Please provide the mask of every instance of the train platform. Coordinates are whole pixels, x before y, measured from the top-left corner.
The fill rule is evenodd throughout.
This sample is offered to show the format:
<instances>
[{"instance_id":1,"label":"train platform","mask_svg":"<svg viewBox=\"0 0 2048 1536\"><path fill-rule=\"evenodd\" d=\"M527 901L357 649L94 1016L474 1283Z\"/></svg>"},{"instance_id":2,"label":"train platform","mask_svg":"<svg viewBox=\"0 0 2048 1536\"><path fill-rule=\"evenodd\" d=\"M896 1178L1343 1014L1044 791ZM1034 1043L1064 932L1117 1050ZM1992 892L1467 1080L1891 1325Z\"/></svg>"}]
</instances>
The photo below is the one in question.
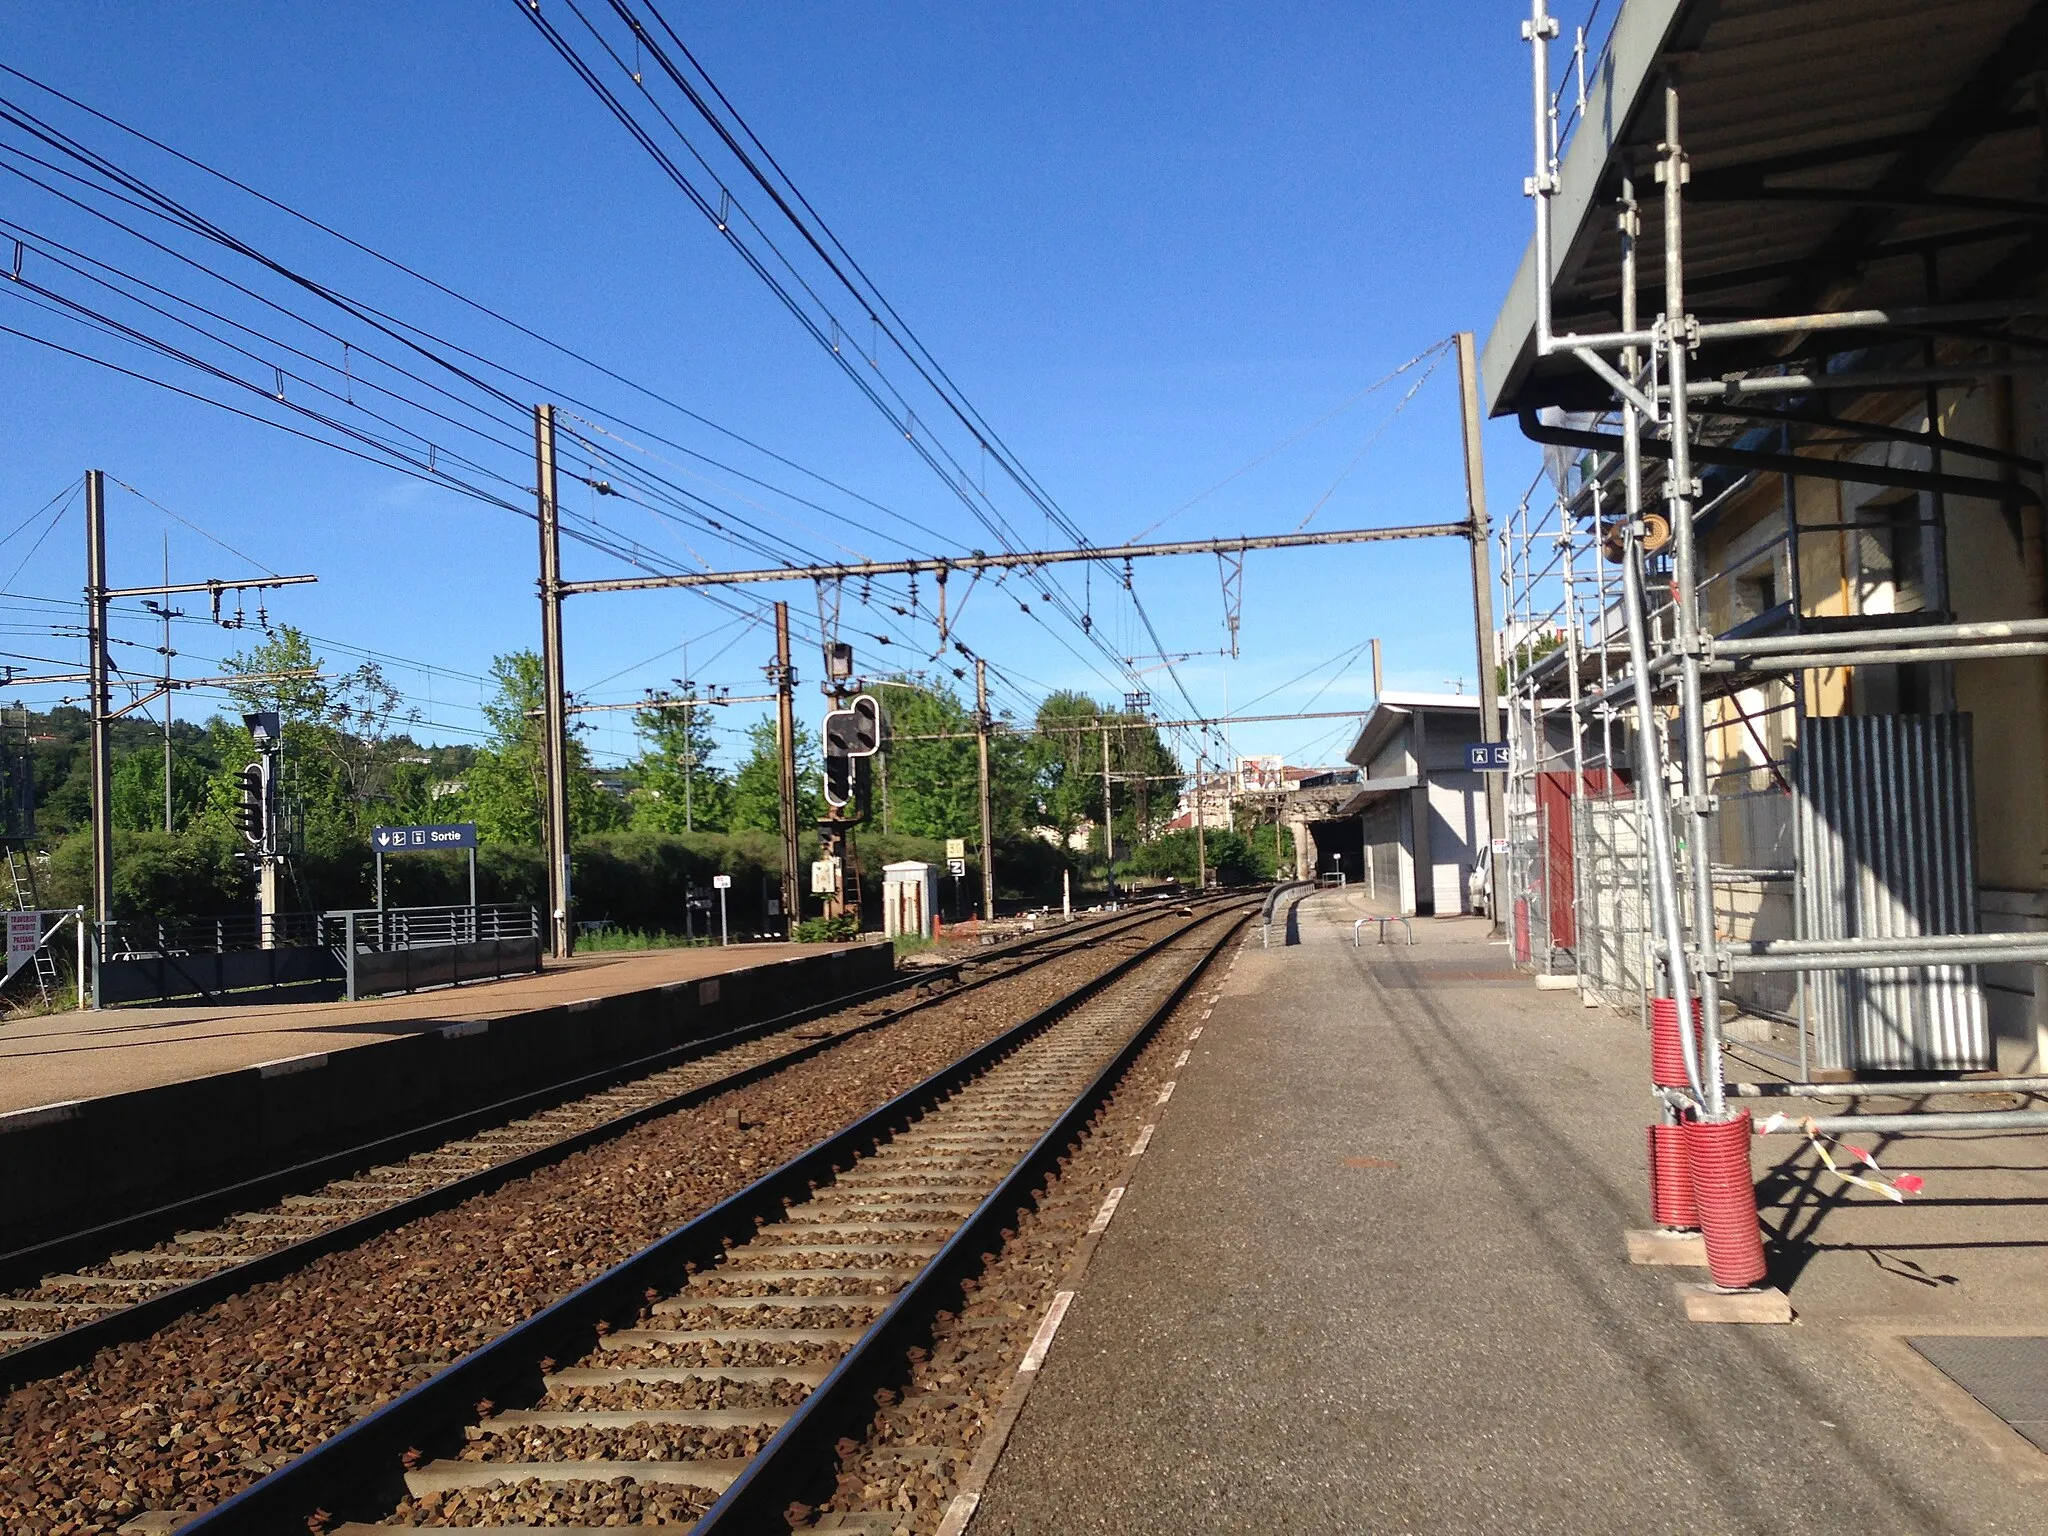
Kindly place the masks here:
<instances>
[{"instance_id":1,"label":"train platform","mask_svg":"<svg viewBox=\"0 0 2048 1536\"><path fill-rule=\"evenodd\" d=\"M1785 1236L1773 1261L1797 1313L1790 1327L1689 1323L1674 1283L1705 1272L1630 1265L1623 1233L1646 1225L1647 1040L1640 1024L1518 976L1481 919L1416 920L1412 948L1368 924L1354 949L1351 924L1369 910L1357 891L1322 891L1301 903L1297 943L1261 950L1256 931L1219 996L1141 1159L1076 1291L968 1529L971 1536L1256 1532L2037 1532L2048 1528L2048 1423L2028 1424L2025 1393L2047 1417L2048 1381L2023 1363L2048 1345L2048 1137L1921 1137L1884 1146L1888 1169L1923 1173L1927 1190L1904 1208L1833 1180L1795 1137L1758 1139L1765 1223ZM2005 1420L1935 1367L1914 1341L2005 1355Z\"/></svg>"},{"instance_id":2,"label":"train platform","mask_svg":"<svg viewBox=\"0 0 2048 1536\"><path fill-rule=\"evenodd\" d=\"M783 944L597 953L553 964L535 975L353 1002L75 1011L0 1024L0 1251L70 1235L103 1222L214 1192L390 1137L528 1105L534 1096L573 1090L711 1035L835 1001L886 983L894 973L893 949L883 942L836 946Z\"/></svg>"},{"instance_id":3,"label":"train platform","mask_svg":"<svg viewBox=\"0 0 2048 1536\"><path fill-rule=\"evenodd\" d=\"M61 1101L101 1097L318 1053L336 1052L441 1028L451 1021L502 1018L588 999L645 991L822 953L821 945L769 943L721 947L599 952L551 962L538 974L358 1001L74 1010L0 1021L0 1113Z\"/></svg>"}]
</instances>

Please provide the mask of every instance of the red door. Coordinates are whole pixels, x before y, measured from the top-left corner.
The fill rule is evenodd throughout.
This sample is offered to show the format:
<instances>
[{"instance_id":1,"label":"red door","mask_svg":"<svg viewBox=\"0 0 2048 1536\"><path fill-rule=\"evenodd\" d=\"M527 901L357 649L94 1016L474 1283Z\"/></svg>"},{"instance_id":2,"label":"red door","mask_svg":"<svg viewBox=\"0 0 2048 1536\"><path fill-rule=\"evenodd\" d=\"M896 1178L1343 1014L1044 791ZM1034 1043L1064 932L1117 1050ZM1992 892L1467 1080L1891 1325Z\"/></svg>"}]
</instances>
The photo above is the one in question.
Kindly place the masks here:
<instances>
[{"instance_id":1,"label":"red door","mask_svg":"<svg viewBox=\"0 0 2048 1536\"><path fill-rule=\"evenodd\" d=\"M1572 773L1551 771L1537 774L1537 798L1544 861L1546 902L1552 946L1560 948L1576 949L1576 893L1573 826ZM1629 798L1629 784L1606 769L1588 769L1583 774L1583 793L1590 797L1612 794L1617 798Z\"/></svg>"}]
</instances>

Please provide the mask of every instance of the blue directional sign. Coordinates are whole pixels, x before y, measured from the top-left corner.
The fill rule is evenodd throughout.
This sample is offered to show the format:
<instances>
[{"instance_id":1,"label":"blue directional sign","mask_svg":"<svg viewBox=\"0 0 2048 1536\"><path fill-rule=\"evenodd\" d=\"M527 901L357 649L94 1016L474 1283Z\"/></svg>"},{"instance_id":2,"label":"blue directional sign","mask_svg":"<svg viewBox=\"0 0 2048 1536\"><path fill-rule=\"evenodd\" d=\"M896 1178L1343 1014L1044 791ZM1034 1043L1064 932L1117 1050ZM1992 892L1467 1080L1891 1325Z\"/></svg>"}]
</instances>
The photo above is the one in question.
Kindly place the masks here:
<instances>
[{"instance_id":1,"label":"blue directional sign","mask_svg":"<svg viewBox=\"0 0 2048 1536\"><path fill-rule=\"evenodd\" d=\"M1487 743L1468 744L1466 751L1467 767L1469 771L1488 772L1504 772L1510 768L1510 747L1504 743L1488 744Z\"/></svg>"},{"instance_id":2,"label":"blue directional sign","mask_svg":"<svg viewBox=\"0 0 2048 1536\"><path fill-rule=\"evenodd\" d=\"M459 823L375 828L372 839L374 851L381 853L417 852L443 850L473 850L478 846L476 825L472 823Z\"/></svg>"}]
</instances>

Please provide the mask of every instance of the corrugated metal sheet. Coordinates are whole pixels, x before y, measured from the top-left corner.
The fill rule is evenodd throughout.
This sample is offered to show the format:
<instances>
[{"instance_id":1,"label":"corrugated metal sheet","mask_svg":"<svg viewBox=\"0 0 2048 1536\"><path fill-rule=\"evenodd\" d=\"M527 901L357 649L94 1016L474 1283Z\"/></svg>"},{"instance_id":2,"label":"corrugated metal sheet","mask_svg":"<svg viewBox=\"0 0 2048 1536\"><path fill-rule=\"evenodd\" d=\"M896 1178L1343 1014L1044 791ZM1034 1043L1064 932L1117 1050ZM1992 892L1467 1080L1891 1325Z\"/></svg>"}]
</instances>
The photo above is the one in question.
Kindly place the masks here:
<instances>
[{"instance_id":1,"label":"corrugated metal sheet","mask_svg":"<svg viewBox=\"0 0 2048 1536\"><path fill-rule=\"evenodd\" d=\"M1955 714L1816 717L1803 720L1796 765L1797 821L1802 939L1878 938L1977 932L1970 716ZM1992 1065L1982 992L1972 967L1937 966L1810 973L1807 988L1819 1067L1858 1070L1978 1070Z\"/></svg>"}]
</instances>

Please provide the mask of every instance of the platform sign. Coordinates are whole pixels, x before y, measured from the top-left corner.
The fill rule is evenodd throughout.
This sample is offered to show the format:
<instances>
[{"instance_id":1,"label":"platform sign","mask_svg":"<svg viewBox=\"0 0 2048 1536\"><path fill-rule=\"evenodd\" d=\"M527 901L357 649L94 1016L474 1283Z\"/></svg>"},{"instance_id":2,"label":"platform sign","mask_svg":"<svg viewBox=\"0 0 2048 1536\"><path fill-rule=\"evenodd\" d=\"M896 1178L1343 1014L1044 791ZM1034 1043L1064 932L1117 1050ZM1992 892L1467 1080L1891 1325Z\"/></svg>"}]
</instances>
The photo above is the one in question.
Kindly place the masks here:
<instances>
[{"instance_id":1,"label":"platform sign","mask_svg":"<svg viewBox=\"0 0 2048 1536\"><path fill-rule=\"evenodd\" d=\"M445 850L473 850L478 846L477 829L473 823L375 827L372 838L373 850L385 854Z\"/></svg>"},{"instance_id":2,"label":"platform sign","mask_svg":"<svg viewBox=\"0 0 2048 1536\"><path fill-rule=\"evenodd\" d=\"M713 888L721 891L730 889L732 885L732 877L728 874L721 873L713 875L712 882Z\"/></svg>"},{"instance_id":3,"label":"platform sign","mask_svg":"<svg viewBox=\"0 0 2048 1536\"><path fill-rule=\"evenodd\" d=\"M839 893L839 864L837 859L822 859L813 862L811 868L811 894L835 898Z\"/></svg>"},{"instance_id":4,"label":"platform sign","mask_svg":"<svg viewBox=\"0 0 2048 1536\"><path fill-rule=\"evenodd\" d=\"M948 858L948 874L955 878L964 878L966 871L966 862L964 857Z\"/></svg>"},{"instance_id":5,"label":"platform sign","mask_svg":"<svg viewBox=\"0 0 2048 1536\"><path fill-rule=\"evenodd\" d=\"M950 862L964 859L966 855L966 843L964 838L947 838L946 843L946 856Z\"/></svg>"},{"instance_id":6,"label":"platform sign","mask_svg":"<svg viewBox=\"0 0 2048 1536\"><path fill-rule=\"evenodd\" d=\"M1506 772L1510 766L1510 746L1505 743L1477 743L1466 746L1467 770L1482 772Z\"/></svg>"},{"instance_id":7,"label":"platform sign","mask_svg":"<svg viewBox=\"0 0 2048 1536\"><path fill-rule=\"evenodd\" d=\"M38 910L11 912L7 913L7 955L6 975L9 980L31 960L39 946L43 931L44 912Z\"/></svg>"}]
</instances>

